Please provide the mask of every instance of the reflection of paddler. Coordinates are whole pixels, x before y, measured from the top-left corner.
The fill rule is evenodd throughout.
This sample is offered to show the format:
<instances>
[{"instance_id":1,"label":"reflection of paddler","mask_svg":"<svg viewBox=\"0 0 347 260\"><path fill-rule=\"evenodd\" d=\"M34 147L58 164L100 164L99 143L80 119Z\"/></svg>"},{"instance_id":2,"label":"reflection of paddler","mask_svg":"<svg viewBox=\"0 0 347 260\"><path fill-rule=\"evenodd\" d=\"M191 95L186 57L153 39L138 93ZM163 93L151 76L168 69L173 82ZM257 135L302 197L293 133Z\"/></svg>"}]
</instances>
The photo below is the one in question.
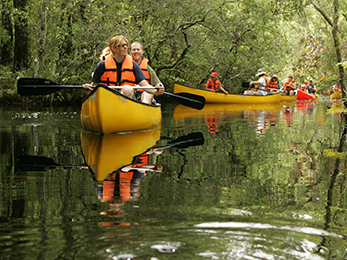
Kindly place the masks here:
<instances>
[{"instance_id":1,"label":"reflection of paddler","mask_svg":"<svg viewBox=\"0 0 347 260\"><path fill-rule=\"evenodd\" d=\"M132 163L134 156L140 155L150 148L153 147L160 138L161 131L157 129L153 129L145 131L135 131L130 133L122 134L98 135L98 134L82 132L81 135L81 139L82 149L86 164L90 167L94 174L97 181L102 181L107 178L109 174L123 166Z\"/></svg>"},{"instance_id":2,"label":"reflection of paddler","mask_svg":"<svg viewBox=\"0 0 347 260\"><path fill-rule=\"evenodd\" d=\"M213 133L217 132L218 131L217 129L218 123L217 125L218 119L218 115L214 114L207 114L205 118L205 119L206 124L207 122L208 132Z\"/></svg>"},{"instance_id":3,"label":"reflection of paddler","mask_svg":"<svg viewBox=\"0 0 347 260\"><path fill-rule=\"evenodd\" d=\"M152 154L153 149L139 156L134 157L133 163L124 167L119 170L115 171L110 175L108 179L98 183L100 184L97 187L98 196L101 201L106 203L111 207L107 211L100 213L104 215L120 216L124 214L120 207L126 201L134 200L139 197L140 193L140 184L142 179L146 174L147 171L152 171L161 172L163 168L159 165L155 164L149 164L149 154Z\"/></svg>"},{"instance_id":4,"label":"reflection of paddler","mask_svg":"<svg viewBox=\"0 0 347 260\"><path fill-rule=\"evenodd\" d=\"M198 111L182 105L180 104L175 107L173 117L175 121L181 120L186 118L190 118L205 117L206 114L215 114L220 120L220 117L228 113L237 113L241 115L246 111L253 111L264 110L270 112L279 113L283 104L276 103L272 104L228 104L222 103L224 104L205 104L204 108Z\"/></svg>"}]
</instances>

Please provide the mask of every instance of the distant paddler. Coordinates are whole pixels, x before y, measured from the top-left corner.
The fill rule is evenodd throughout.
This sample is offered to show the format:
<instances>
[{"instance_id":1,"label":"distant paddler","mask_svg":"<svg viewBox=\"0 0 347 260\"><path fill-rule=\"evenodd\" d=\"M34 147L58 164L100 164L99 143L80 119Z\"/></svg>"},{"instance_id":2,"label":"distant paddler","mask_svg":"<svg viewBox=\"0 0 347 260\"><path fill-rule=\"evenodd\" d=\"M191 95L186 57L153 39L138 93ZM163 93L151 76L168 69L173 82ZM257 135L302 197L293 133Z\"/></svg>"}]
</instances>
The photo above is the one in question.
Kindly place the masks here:
<instances>
[{"instance_id":1,"label":"distant paddler","mask_svg":"<svg viewBox=\"0 0 347 260\"><path fill-rule=\"evenodd\" d=\"M219 79L218 81L218 76L217 72L212 72L211 77L207 82L205 85L205 89L208 90L218 92L222 92L226 94L228 94L228 93L221 85Z\"/></svg>"},{"instance_id":2,"label":"distant paddler","mask_svg":"<svg viewBox=\"0 0 347 260\"><path fill-rule=\"evenodd\" d=\"M254 86L254 87L253 91L245 91L244 95L248 94L255 95L260 95L264 96L268 94L268 93L266 90L267 87L269 87L270 79L266 73L261 69L259 69L256 75L254 76L259 77L257 81L253 81L249 83L250 87Z\"/></svg>"}]
</instances>

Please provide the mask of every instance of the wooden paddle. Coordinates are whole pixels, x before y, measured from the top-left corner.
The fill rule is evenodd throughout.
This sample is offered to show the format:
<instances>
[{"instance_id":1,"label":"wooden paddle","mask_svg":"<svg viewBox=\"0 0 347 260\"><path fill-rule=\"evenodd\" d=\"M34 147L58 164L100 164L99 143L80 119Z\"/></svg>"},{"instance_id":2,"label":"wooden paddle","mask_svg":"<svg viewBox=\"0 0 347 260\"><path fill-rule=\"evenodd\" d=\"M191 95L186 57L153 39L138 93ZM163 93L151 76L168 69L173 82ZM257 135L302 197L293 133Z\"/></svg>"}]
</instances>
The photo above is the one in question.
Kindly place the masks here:
<instances>
[{"instance_id":1,"label":"wooden paddle","mask_svg":"<svg viewBox=\"0 0 347 260\"><path fill-rule=\"evenodd\" d=\"M17 83L17 91L20 95L24 96L47 95L55 92L65 88L83 88L83 86L77 86L61 85L52 81L47 79L37 78L20 78ZM196 109L200 110L204 107L205 103L205 98L202 96L189 93L183 93L185 92L175 94L164 92L164 94L169 96L175 99L175 100L183 105ZM154 87L149 87L135 86L134 89L149 89ZM109 88L115 88L119 89L123 87L113 86Z\"/></svg>"}]
</instances>

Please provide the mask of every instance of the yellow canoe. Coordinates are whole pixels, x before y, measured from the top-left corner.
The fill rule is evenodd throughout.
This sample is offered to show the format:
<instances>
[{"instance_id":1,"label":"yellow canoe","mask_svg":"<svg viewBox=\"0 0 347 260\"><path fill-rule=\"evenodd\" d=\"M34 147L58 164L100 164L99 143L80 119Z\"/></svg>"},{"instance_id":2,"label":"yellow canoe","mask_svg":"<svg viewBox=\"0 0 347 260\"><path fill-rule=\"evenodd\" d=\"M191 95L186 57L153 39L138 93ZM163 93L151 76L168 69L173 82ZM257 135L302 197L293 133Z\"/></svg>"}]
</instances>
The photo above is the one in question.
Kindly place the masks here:
<instances>
[{"instance_id":1,"label":"yellow canoe","mask_svg":"<svg viewBox=\"0 0 347 260\"><path fill-rule=\"evenodd\" d=\"M82 150L86 164L91 168L97 181L103 181L113 172L124 166L132 163L134 157L140 155L145 152L150 148L153 147L160 138L161 132L159 127L143 131L136 131L124 134L118 134L102 135L81 131L81 142Z\"/></svg>"},{"instance_id":2,"label":"yellow canoe","mask_svg":"<svg viewBox=\"0 0 347 260\"><path fill-rule=\"evenodd\" d=\"M277 103L282 101L282 97L281 93L279 93L263 96L244 95L240 94L228 94L220 93L203 89L198 89L177 83L174 83L174 93L178 93L183 92L190 93L198 95L205 97L207 103L229 103L246 104Z\"/></svg>"},{"instance_id":3,"label":"yellow canoe","mask_svg":"<svg viewBox=\"0 0 347 260\"><path fill-rule=\"evenodd\" d=\"M335 92L330 95L330 99L334 100L339 99L343 98L342 97L342 93L340 92Z\"/></svg>"},{"instance_id":4,"label":"yellow canoe","mask_svg":"<svg viewBox=\"0 0 347 260\"><path fill-rule=\"evenodd\" d=\"M93 90L82 104L81 113L81 121L83 128L92 132L105 134L106 133L124 132L129 131L146 129L154 127L160 124L162 117L160 104L149 105L129 98L116 91L104 86L96 86Z\"/></svg>"},{"instance_id":5,"label":"yellow canoe","mask_svg":"<svg viewBox=\"0 0 347 260\"><path fill-rule=\"evenodd\" d=\"M295 95L290 95L292 96L288 95L281 95L281 102L292 102L297 100L297 96Z\"/></svg>"}]
</instances>

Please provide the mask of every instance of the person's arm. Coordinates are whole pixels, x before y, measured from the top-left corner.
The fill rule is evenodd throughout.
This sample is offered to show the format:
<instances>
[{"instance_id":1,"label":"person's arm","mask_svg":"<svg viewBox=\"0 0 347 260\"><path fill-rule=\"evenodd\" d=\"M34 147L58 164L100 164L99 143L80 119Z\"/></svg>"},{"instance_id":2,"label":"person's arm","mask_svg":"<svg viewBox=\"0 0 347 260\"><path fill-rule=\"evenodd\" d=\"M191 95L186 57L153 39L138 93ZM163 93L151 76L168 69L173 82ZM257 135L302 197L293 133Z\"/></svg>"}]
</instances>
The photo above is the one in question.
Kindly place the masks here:
<instances>
[{"instance_id":1,"label":"person's arm","mask_svg":"<svg viewBox=\"0 0 347 260\"><path fill-rule=\"evenodd\" d=\"M160 83L158 84L157 88L155 88L146 81L146 77L137 63L133 61L134 67L133 65L133 70L135 75L136 81L137 84L141 86L151 86L154 88L152 89L144 89L147 93L155 95L161 95L163 94L165 90L164 86Z\"/></svg>"},{"instance_id":2,"label":"person's arm","mask_svg":"<svg viewBox=\"0 0 347 260\"><path fill-rule=\"evenodd\" d=\"M105 70L105 61L100 61L97 65L94 71L92 78L92 82L89 84L83 84L83 88L84 88L86 94L89 94L92 89L92 87L95 87L100 81L100 79Z\"/></svg>"},{"instance_id":3,"label":"person's arm","mask_svg":"<svg viewBox=\"0 0 347 260\"><path fill-rule=\"evenodd\" d=\"M160 83L161 83L156 73L153 68L151 68L148 64L148 72L150 76L150 84L154 86Z\"/></svg>"},{"instance_id":4,"label":"person's arm","mask_svg":"<svg viewBox=\"0 0 347 260\"><path fill-rule=\"evenodd\" d=\"M221 83L219 87L225 94L229 94L228 93L221 85Z\"/></svg>"},{"instance_id":5,"label":"person's arm","mask_svg":"<svg viewBox=\"0 0 347 260\"><path fill-rule=\"evenodd\" d=\"M205 89L207 90L211 90L209 89L210 83L210 81L208 80L205 85Z\"/></svg>"},{"instance_id":6,"label":"person's arm","mask_svg":"<svg viewBox=\"0 0 347 260\"><path fill-rule=\"evenodd\" d=\"M153 87L152 85L148 84L148 83L145 79L138 83L140 86L144 86L145 87L150 86L154 88L148 89L144 89L147 93L156 95L160 95L164 94L165 89L164 86L160 83L159 82L158 87Z\"/></svg>"}]
</instances>

